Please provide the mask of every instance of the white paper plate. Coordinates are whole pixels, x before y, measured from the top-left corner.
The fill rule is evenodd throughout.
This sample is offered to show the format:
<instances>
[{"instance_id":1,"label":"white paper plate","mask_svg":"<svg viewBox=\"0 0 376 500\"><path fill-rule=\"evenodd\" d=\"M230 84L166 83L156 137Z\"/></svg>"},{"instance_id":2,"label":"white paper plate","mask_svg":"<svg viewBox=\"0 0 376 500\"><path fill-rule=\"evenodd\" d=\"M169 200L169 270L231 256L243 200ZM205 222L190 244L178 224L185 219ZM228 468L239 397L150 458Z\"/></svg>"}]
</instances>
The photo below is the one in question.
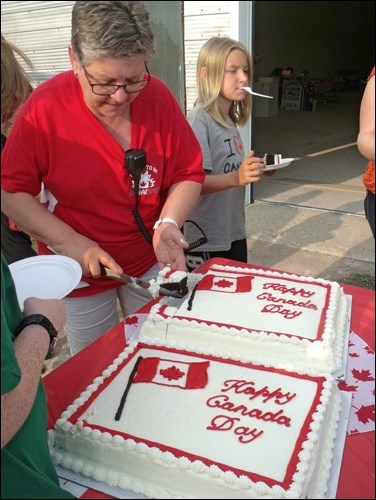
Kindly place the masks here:
<instances>
[{"instance_id":1,"label":"white paper plate","mask_svg":"<svg viewBox=\"0 0 376 500\"><path fill-rule=\"evenodd\" d=\"M64 297L73 290L80 281L82 274L81 266L73 258L57 255L41 255L20 260L9 265L10 270L15 283L18 300L22 310L23 308L24 300L31 296L44 299L60 299Z\"/></svg>"},{"instance_id":2,"label":"white paper plate","mask_svg":"<svg viewBox=\"0 0 376 500\"><path fill-rule=\"evenodd\" d=\"M290 165L293 160L294 162L294 158L284 158L286 159L282 159L281 163L277 164L269 165L264 168L263 167L263 171L267 171L280 169L286 167Z\"/></svg>"}]
</instances>

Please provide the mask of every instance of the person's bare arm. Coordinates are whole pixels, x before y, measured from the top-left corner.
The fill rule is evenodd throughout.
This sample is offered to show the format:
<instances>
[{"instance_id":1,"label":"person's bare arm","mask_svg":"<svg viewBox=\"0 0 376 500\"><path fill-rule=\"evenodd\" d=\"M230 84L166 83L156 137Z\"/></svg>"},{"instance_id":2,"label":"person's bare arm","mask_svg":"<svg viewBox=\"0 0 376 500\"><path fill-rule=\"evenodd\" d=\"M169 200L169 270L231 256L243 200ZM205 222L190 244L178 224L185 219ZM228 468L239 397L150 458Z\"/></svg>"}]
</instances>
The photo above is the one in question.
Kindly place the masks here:
<instances>
[{"instance_id":1,"label":"person's bare arm","mask_svg":"<svg viewBox=\"0 0 376 500\"><path fill-rule=\"evenodd\" d=\"M357 140L358 151L368 160L375 160L375 75L367 83L363 96L360 109L359 132Z\"/></svg>"},{"instance_id":2,"label":"person's bare arm","mask_svg":"<svg viewBox=\"0 0 376 500\"><path fill-rule=\"evenodd\" d=\"M247 185L254 182L258 182L262 177L262 168L264 164L262 159L254 156L254 152L252 150L241 164L238 170L227 173L215 175L206 175L201 194L211 194L235 187Z\"/></svg>"},{"instance_id":3,"label":"person's bare arm","mask_svg":"<svg viewBox=\"0 0 376 500\"><path fill-rule=\"evenodd\" d=\"M15 354L21 371L21 379L15 388L1 396L1 444L2 448L8 443L23 425L29 413L34 402L44 362L50 343L50 337L46 329L38 325L30 325L23 329L14 341ZM25 317L32 314L42 314L48 318L59 333L63 327L66 320L64 303L60 300L45 300L34 298L29 298L25 300L23 313Z\"/></svg>"},{"instance_id":4,"label":"person's bare arm","mask_svg":"<svg viewBox=\"0 0 376 500\"><path fill-rule=\"evenodd\" d=\"M78 233L48 210L32 195L24 192L12 193L2 190L1 195L1 210L16 223L18 227L36 239L42 241L58 254L68 256L76 260L81 265L84 275L96 277L100 276L100 263L118 273L122 273L122 269L115 260L94 241Z\"/></svg>"}]
</instances>

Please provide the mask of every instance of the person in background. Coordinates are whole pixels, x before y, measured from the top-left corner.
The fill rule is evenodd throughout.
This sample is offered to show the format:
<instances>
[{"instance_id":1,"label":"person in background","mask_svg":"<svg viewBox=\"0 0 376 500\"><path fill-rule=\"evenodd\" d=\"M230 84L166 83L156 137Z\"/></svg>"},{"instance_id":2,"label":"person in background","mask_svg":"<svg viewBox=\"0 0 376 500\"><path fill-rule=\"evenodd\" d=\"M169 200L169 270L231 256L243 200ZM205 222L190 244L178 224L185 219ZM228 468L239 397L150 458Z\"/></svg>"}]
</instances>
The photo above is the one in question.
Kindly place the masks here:
<instances>
[{"instance_id":1,"label":"person in background","mask_svg":"<svg viewBox=\"0 0 376 500\"><path fill-rule=\"evenodd\" d=\"M44 300L31 297L25 300L23 315L19 306L14 283L4 256L1 254L1 498L54 499L74 498L71 494L61 488L49 451L47 437L47 407L41 373L46 355L65 322L65 308L62 300Z\"/></svg>"},{"instance_id":2,"label":"person in background","mask_svg":"<svg viewBox=\"0 0 376 500\"><path fill-rule=\"evenodd\" d=\"M359 132L357 139L357 146L359 151L365 158L369 160L367 166L363 179L364 184L366 188L366 196L364 202L365 214L375 239L375 66L370 73L363 96L360 109Z\"/></svg>"},{"instance_id":3,"label":"person in background","mask_svg":"<svg viewBox=\"0 0 376 500\"><path fill-rule=\"evenodd\" d=\"M39 254L55 253L73 258L81 264L85 283L64 299L67 310L66 332L72 355L79 351L118 323L117 298L124 316L131 314L152 299L150 293L140 287L125 286L119 281L101 277L101 265L148 281L157 277L159 269L168 264L174 269L185 270L185 249L188 245L180 229L198 201L204 176L200 146L177 101L167 86L149 72L148 63L155 51L154 37L150 24L149 15L142 2L114 1L77 1L72 9L72 34L69 53L72 69L49 79L34 90L16 120L3 155L2 196L2 210L37 240ZM35 198L42 181L45 188L40 204Z\"/></svg>"},{"instance_id":4,"label":"person in background","mask_svg":"<svg viewBox=\"0 0 376 500\"><path fill-rule=\"evenodd\" d=\"M247 262L247 248L244 205L245 201L245 185L261 180L264 163L262 158L255 156L254 150L245 155L238 127L246 124L251 114L251 95L239 87L249 86L251 81L251 58L245 47L237 41L224 37L213 37L206 42L200 51L197 64L197 80L198 98L194 107L188 115L188 120L200 143L203 154L203 165L206 174L199 203L189 218L203 230L209 240L200 247L200 251L190 251L186 253L187 269L192 270L210 258L220 257ZM200 236L193 224L187 223L184 227L184 233L187 240L196 239Z\"/></svg>"},{"instance_id":5,"label":"person in background","mask_svg":"<svg viewBox=\"0 0 376 500\"><path fill-rule=\"evenodd\" d=\"M22 67L16 58L16 53L30 67L32 67L31 62L25 54L1 35L1 152L5 145L8 133L11 129L13 121L23 103L32 91L32 87L28 78ZM5 214L1 213L1 250L8 264L12 263L19 260L37 255L32 246L32 241L29 235L19 230Z\"/></svg>"}]
</instances>

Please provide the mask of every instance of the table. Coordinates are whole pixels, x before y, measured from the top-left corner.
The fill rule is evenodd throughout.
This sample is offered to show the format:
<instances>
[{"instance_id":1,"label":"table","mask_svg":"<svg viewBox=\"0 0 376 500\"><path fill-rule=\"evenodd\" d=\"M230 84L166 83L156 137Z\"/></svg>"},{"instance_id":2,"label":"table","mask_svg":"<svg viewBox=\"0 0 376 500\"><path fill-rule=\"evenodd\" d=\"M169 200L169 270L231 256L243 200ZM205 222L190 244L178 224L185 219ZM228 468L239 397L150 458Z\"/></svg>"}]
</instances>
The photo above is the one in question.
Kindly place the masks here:
<instances>
[{"instance_id":1,"label":"table","mask_svg":"<svg viewBox=\"0 0 376 500\"><path fill-rule=\"evenodd\" d=\"M124 323L122 322L97 340L44 377L48 408L48 427L52 428L59 415L114 358L125 346ZM345 445L336 499L375 499L375 481L374 477L375 463L375 431L366 433L346 436ZM375 351L375 291L350 285L343 284L343 288L346 294L352 296L352 306L351 329L368 344L371 349ZM226 259L217 258L205 263L197 269L197 272L205 273L210 264L216 263L222 265L234 264ZM90 496L84 496L80 498L112 498L91 490ZM152 301L137 313L147 313L154 301ZM261 266L241 264L244 267L266 269Z\"/></svg>"}]
</instances>

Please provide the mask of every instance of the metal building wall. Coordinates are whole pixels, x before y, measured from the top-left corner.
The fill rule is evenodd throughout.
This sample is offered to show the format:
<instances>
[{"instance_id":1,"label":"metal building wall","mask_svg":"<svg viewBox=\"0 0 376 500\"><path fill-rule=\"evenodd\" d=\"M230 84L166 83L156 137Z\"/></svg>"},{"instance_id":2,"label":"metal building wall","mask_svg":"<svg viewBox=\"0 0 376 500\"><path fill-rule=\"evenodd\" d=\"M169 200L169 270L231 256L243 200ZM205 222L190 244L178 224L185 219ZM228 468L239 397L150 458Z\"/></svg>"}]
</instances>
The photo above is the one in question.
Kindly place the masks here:
<instances>
[{"instance_id":1,"label":"metal building wall","mask_svg":"<svg viewBox=\"0 0 376 500\"><path fill-rule=\"evenodd\" d=\"M205 42L210 38L214 36L230 36L231 4L236 4L239 2L219 1L184 1L184 36L185 58L186 90L186 112L190 111L197 96L196 87L196 64L199 51Z\"/></svg>"},{"instance_id":2,"label":"metal building wall","mask_svg":"<svg viewBox=\"0 0 376 500\"><path fill-rule=\"evenodd\" d=\"M70 68L67 46L70 42L71 20L71 12L74 1L1 1L1 32L29 56L35 67L35 71L29 74L36 84L41 82L55 74Z\"/></svg>"},{"instance_id":3,"label":"metal building wall","mask_svg":"<svg viewBox=\"0 0 376 500\"><path fill-rule=\"evenodd\" d=\"M2 33L28 55L34 65L35 71L31 72L26 68L29 75L36 85L57 73L70 69L70 65L67 48L70 42L71 28L71 13L74 1L1 1ZM157 43L157 51L149 66L151 71L167 83L185 111L184 48L184 39L182 21L183 2L169 2L167 7L166 2L144 2L150 12L152 25ZM164 57L167 52L171 57Z\"/></svg>"}]
</instances>

